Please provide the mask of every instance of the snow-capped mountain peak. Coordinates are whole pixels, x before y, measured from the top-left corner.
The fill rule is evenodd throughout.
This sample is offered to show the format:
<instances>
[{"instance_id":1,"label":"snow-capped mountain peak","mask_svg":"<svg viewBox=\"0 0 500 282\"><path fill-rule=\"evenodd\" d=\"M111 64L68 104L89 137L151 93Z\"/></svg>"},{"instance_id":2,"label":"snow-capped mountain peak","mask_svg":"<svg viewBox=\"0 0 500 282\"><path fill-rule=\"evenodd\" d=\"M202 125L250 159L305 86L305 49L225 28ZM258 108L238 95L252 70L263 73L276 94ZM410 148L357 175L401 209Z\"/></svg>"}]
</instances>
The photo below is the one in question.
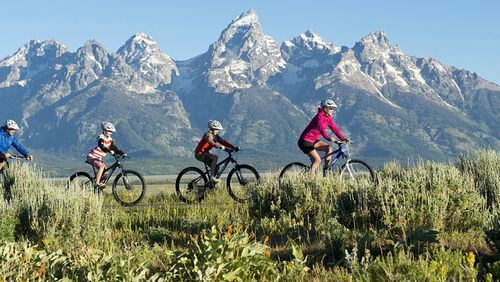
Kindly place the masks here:
<instances>
[{"instance_id":1,"label":"snow-capped mountain peak","mask_svg":"<svg viewBox=\"0 0 500 282\"><path fill-rule=\"evenodd\" d=\"M283 68L285 64L278 47L278 43L272 38L264 34L255 11L249 10L238 17L222 32L218 40L211 45L208 52L209 58L209 68L206 73L209 84L219 92L224 93L228 93L236 89L240 89L249 88L254 81L262 84L271 76L277 73Z\"/></svg>"},{"instance_id":2,"label":"snow-capped mountain peak","mask_svg":"<svg viewBox=\"0 0 500 282\"><path fill-rule=\"evenodd\" d=\"M147 56L153 53L162 53L158 46L155 40L150 36L144 33L136 33L135 35L128 39L126 43L118 49L117 53L124 58L127 63L137 63L136 61L141 59L145 56Z\"/></svg>"},{"instance_id":3,"label":"snow-capped mountain peak","mask_svg":"<svg viewBox=\"0 0 500 282\"><path fill-rule=\"evenodd\" d=\"M243 27L257 25L259 25L260 28L259 19L255 11L253 9L245 12L233 20L230 26L239 27Z\"/></svg>"},{"instance_id":4,"label":"snow-capped mountain peak","mask_svg":"<svg viewBox=\"0 0 500 282\"><path fill-rule=\"evenodd\" d=\"M37 39L34 39L20 48L12 55L0 61L0 73L3 73L3 77L0 77L0 87L8 87L17 84L23 86L27 85L27 80L46 70L50 66L52 65L68 51L67 47L53 40L49 40L41 41Z\"/></svg>"},{"instance_id":5,"label":"snow-capped mountain peak","mask_svg":"<svg viewBox=\"0 0 500 282\"><path fill-rule=\"evenodd\" d=\"M298 67L304 67L306 68L315 67L326 64L331 64L334 54L339 52L340 48L335 46L333 43L327 41L309 28L306 32L299 35L291 40L284 41L281 46L281 50L282 56L287 63L291 63Z\"/></svg>"},{"instance_id":6,"label":"snow-capped mountain peak","mask_svg":"<svg viewBox=\"0 0 500 282\"><path fill-rule=\"evenodd\" d=\"M0 61L0 67L16 66L21 65L25 67L28 63L30 61L37 58L37 57L52 58L60 57L64 53L68 52L68 48L54 40L49 40L41 41L37 39L33 39L28 43L24 45L19 49L12 55Z\"/></svg>"},{"instance_id":7,"label":"snow-capped mountain peak","mask_svg":"<svg viewBox=\"0 0 500 282\"><path fill-rule=\"evenodd\" d=\"M258 16L256 14L254 10L249 10L238 17L231 22L228 26L221 34L217 42L223 44L232 49L233 52L238 53L239 49L243 48L245 44L255 44L255 41L262 41L265 36L258 20Z\"/></svg>"},{"instance_id":8,"label":"snow-capped mountain peak","mask_svg":"<svg viewBox=\"0 0 500 282\"><path fill-rule=\"evenodd\" d=\"M386 34L383 30L379 30L374 32L370 33L362 38L360 41L363 45L375 45L387 47L390 47L390 42Z\"/></svg>"},{"instance_id":9,"label":"snow-capped mountain peak","mask_svg":"<svg viewBox=\"0 0 500 282\"><path fill-rule=\"evenodd\" d=\"M178 74L178 70L176 64L172 58L166 54L162 52L157 43L153 38L145 33L136 33L117 51L117 55L121 56L127 64L129 64L135 71L139 71L142 78L150 82L151 89L162 83L169 84L171 81L172 74Z\"/></svg>"}]
</instances>

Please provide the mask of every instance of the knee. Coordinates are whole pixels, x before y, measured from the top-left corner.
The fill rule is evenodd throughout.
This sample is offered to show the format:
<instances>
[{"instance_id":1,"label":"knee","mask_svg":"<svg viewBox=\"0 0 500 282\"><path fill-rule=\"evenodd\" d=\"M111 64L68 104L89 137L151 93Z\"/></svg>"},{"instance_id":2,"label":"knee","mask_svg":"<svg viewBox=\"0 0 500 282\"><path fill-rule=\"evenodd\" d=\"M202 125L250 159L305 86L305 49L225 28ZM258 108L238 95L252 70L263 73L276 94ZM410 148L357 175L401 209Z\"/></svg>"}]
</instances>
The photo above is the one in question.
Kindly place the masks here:
<instances>
[{"instance_id":1,"label":"knee","mask_svg":"<svg viewBox=\"0 0 500 282\"><path fill-rule=\"evenodd\" d=\"M321 159L319 158L313 158L313 163L316 164L320 164L321 163Z\"/></svg>"},{"instance_id":2,"label":"knee","mask_svg":"<svg viewBox=\"0 0 500 282\"><path fill-rule=\"evenodd\" d=\"M329 154L333 153L334 150L333 150L332 146L329 146L327 152L327 154Z\"/></svg>"}]
</instances>

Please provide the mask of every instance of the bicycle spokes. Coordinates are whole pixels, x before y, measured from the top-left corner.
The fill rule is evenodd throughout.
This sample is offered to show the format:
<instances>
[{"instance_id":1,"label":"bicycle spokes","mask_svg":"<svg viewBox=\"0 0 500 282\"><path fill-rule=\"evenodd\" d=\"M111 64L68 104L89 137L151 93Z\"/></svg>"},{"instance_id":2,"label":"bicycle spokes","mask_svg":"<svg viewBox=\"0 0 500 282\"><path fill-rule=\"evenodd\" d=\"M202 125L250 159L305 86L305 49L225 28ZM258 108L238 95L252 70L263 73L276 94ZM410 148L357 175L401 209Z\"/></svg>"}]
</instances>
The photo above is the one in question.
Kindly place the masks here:
<instances>
[{"instance_id":1,"label":"bicycle spokes","mask_svg":"<svg viewBox=\"0 0 500 282\"><path fill-rule=\"evenodd\" d=\"M138 175L131 173L123 173L118 181L116 181L116 185L114 188L114 193L116 193L116 197L121 201L121 203L126 205L132 203L141 197L143 193L144 189L144 184Z\"/></svg>"},{"instance_id":2,"label":"bicycle spokes","mask_svg":"<svg viewBox=\"0 0 500 282\"><path fill-rule=\"evenodd\" d=\"M228 176L228 191L232 198L239 202L244 202L249 198L250 192L250 185L258 182L260 177L257 171L252 167L248 165L241 165L230 172Z\"/></svg>"},{"instance_id":3,"label":"bicycle spokes","mask_svg":"<svg viewBox=\"0 0 500 282\"><path fill-rule=\"evenodd\" d=\"M187 203L190 203L198 201L202 198L204 194L208 184L202 174L196 169L187 169L181 173L178 177L176 181L176 193L180 196L181 200Z\"/></svg>"}]
</instances>

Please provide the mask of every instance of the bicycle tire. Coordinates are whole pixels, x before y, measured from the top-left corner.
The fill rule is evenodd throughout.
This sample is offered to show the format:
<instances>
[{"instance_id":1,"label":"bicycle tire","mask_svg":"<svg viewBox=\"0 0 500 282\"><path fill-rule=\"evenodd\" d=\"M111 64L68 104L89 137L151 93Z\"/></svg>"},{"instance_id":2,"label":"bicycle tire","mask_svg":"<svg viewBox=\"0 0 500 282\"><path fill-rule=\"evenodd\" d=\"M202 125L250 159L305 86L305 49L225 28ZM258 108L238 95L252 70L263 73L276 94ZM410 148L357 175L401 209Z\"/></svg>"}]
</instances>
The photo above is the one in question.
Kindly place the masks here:
<instances>
[{"instance_id":1,"label":"bicycle tire","mask_svg":"<svg viewBox=\"0 0 500 282\"><path fill-rule=\"evenodd\" d=\"M200 169L196 167L187 167L181 171L178 175L176 179L175 186L176 192L180 200L185 203L190 204L196 201L200 202L204 198L204 194L207 186L208 180L206 174ZM192 173L194 176L187 177L187 173ZM184 187L184 183L186 183L188 187ZM199 189L204 190L200 193ZM202 181L202 183L198 184L199 181ZM186 175L186 177L182 178Z\"/></svg>"},{"instance_id":2,"label":"bicycle tire","mask_svg":"<svg viewBox=\"0 0 500 282\"><path fill-rule=\"evenodd\" d=\"M69 180L67 184L67 189L68 189L73 185L78 185L78 188L88 190L90 190L88 186L90 186L90 187L95 194L95 189L94 187L95 183L95 179L92 177L86 172L77 172L75 173L69 177ZM79 178L82 178L81 182L75 183Z\"/></svg>"},{"instance_id":3,"label":"bicycle tire","mask_svg":"<svg viewBox=\"0 0 500 282\"><path fill-rule=\"evenodd\" d=\"M309 171L309 166L306 165L300 162L293 162L288 164L282 169L282 170L280 173L279 178L278 178L280 186L283 185L284 180L287 173L289 174L293 170L299 173L299 174L306 173Z\"/></svg>"},{"instance_id":4,"label":"bicycle tire","mask_svg":"<svg viewBox=\"0 0 500 282\"><path fill-rule=\"evenodd\" d=\"M232 178L236 175L238 183L242 185L245 189L243 190L246 190L246 186L251 183L246 180L247 179L242 179L238 176L237 172L240 172L240 175L242 170L249 170L253 176L257 183L260 179L260 176L256 169L253 167L249 165L245 164L240 164L242 165L238 165L229 172L227 179L227 187L229 195L236 201L240 203L243 203L247 201L249 197L243 197L239 195L241 193L235 193L237 187L233 187L232 182Z\"/></svg>"},{"instance_id":5,"label":"bicycle tire","mask_svg":"<svg viewBox=\"0 0 500 282\"><path fill-rule=\"evenodd\" d=\"M143 176L139 173L133 170L124 170L119 174L117 175L113 183L112 188L112 192L115 199L120 205L125 206L133 206L140 202L143 198L146 192L146 184ZM118 191L118 183L120 179L124 179L124 186L126 195L131 197L132 201L125 201L124 198L125 198L121 191ZM133 175L137 177L137 179L130 179L129 175ZM133 188L128 188L132 185L134 185ZM134 188L138 186L138 191ZM132 192L137 192L133 195Z\"/></svg>"},{"instance_id":6,"label":"bicycle tire","mask_svg":"<svg viewBox=\"0 0 500 282\"><path fill-rule=\"evenodd\" d=\"M374 184L376 180L375 175L375 174L372 168L364 161L356 159L351 159L350 161L342 166L340 170L340 175L342 179L343 174L344 175L347 168L347 165L356 164L362 167L363 167L368 171L370 176L370 179Z\"/></svg>"}]
</instances>

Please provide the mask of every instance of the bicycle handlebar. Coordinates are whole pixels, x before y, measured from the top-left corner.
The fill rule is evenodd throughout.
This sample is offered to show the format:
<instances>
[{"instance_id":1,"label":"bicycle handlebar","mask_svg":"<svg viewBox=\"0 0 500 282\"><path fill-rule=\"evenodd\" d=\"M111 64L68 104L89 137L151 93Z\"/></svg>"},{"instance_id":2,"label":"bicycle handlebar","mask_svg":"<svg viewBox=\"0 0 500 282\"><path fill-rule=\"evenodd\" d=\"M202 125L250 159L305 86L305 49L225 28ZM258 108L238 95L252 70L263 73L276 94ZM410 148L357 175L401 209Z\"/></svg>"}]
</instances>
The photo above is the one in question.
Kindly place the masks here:
<instances>
[{"instance_id":1,"label":"bicycle handlebar","mask_svg":"<svg viewBox=\"0 0 500 282\"><path fill-rule=\"evenodd\" d=\"M231 149L232 148L227 148L227 147L223 150L228 153L232 153L241 151L241 147L240 149L237 145L235 148Z\"/></svg>"},{"instance_id":2,"label":"bicycle handlebar","mask_svg":"<svg viewBox=\"0 0 500 282\"><path fill-rule=\"evenodd\" d=\"M17 159L15 160L22 159L27 159L27 157L23 156L17 156L11 155L11 156L7 158L12 159Z\"/></svg>"},{"instance_id":3,"label":"bicycle handlebar","mask_svg":"<svg viewBox=\"0 0 500 282\"><path fill-rule=\"evenodd\" d=\"M350 144L354 143L350 140L346 141L344 141L330 142L338 145L348 144Z\"/></svg>"},{"instance_id":4,"label":"bicycle handlebar","mask_svg":"<svg viewBox=\"0 0 500 282\"><path fill-rule=\"evenodd\" d=\"M130 157L126 154L118 155L116 154L112 156L116 159L125 159Z\"/></svg>"}]
</instances>

